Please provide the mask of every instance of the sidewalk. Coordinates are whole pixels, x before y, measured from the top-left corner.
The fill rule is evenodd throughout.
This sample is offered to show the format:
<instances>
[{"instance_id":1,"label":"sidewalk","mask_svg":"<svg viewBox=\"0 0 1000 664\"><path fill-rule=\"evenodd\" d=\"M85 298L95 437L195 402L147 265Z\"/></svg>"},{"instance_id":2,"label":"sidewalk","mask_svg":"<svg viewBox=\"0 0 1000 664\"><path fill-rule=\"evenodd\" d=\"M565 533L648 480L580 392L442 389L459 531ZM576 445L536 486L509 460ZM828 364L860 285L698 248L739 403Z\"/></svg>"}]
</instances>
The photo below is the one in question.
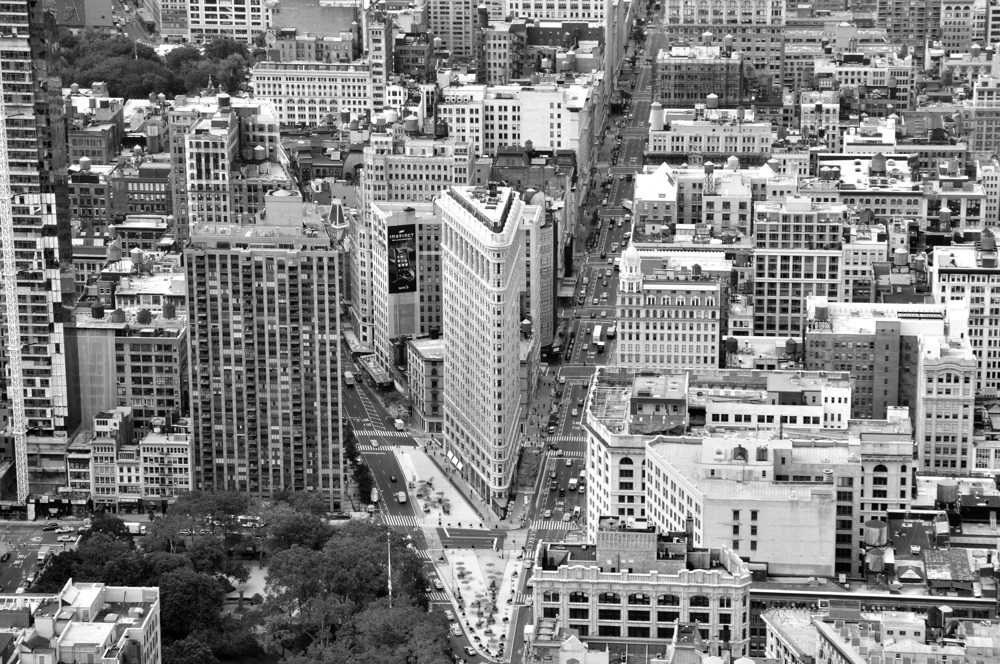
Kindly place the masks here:
<instances>
[{"instance_id":1,"label":"sidewalk","mask_svg":"<svg viewBox=\"0 0 1000 664\"><path fill-rule=\"evenodd\" d=\"M418 447L402 447L393 447L393 453L402 469L409 488L409 493L418 514L417 522L426 527L458 527L477 528L483 522L477 511L454 485L444 470L430 457L425 449Z\"/></svg>"}]
</instances>

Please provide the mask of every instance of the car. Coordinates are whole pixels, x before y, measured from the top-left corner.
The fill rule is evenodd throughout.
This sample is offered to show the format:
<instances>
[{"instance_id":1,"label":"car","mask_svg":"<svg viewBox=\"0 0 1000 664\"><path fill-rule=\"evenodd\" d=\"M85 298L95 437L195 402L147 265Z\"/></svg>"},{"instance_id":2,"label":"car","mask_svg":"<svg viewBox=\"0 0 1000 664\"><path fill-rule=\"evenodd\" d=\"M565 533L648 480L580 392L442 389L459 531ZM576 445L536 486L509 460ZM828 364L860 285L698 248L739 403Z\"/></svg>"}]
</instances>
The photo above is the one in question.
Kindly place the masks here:
<instances>
[{"instance_id":1,"label":"car","mask_svg":"<svg viewBox=\"0 0 1000 664\"><path fill-rule=\"evenodd\" d=\"M590 316L591 320L592 319L596 318L597 314L596 311L591 311Z\"/></svg>"},{"instance_id":2,"label":"car","mask_svg":"<svg viewBox=\"0 0 1000 664\"><path fill-rule=\"evenodd\" d=\"M390 475L390 481L394 483L397 482L397 477L394 475Z\"/></svg>"},{"instance_id":3,"label":"car","mask_svg":"<svg viewBox=\"0 0 1000 664\"><path fill-rule=\"evenodd\" d=\"M550 491L554 491L558 489L558 485L554 482L553 481L550 485Z\"/></svg>"},{"instance_id":4,"label":"car","mask_svg":"<svg viewBox=\"0 0 1000 664\"><path fill-rule=\"evenodd\" d=\"M605 277L608 278L610 278L611 277L613 273L612 269L606 269L605 273Z\"/></svg>"},{"instance_id":5,"label":"car","mask_svg":"<svg viewBox=\"0 0 1000 664\"><path fill-rule=\"evenodd\" d=\"M608 265L612 265L614 264L614 260L613 257L608 257L607 259L607 263Z\"/></svg>"},{"instance_id":6,"label":"car","mask_svg":"<svg viewBox=\"0 0 1000 664\"><path fill-rule=\"evenodd\" d=\"M33 571L33 572L29 573L26 579L26 583L30 585L31 584L35 581L37 577L37 573Z\"/></svg>"},{"instance_id":7,"label":"car","mask_svg":"<svg viewBox=\"0 0 1000 664\"><path fill-rule=\"evenodd\" d=\"M464 646L464 651L467 655L475 657L477 654L475 650L471 647L470 646L466 646L465 648Z\"/></svg>"},{"instance_id":8,"label":"car","mask_svg":"<svg viewBox=\"0 0 1000 664\"><path fill-rule=\"evenodd\" d=\"M605 197L602 199L601 206L607 206L608 204L608 199L609 198Z\"/></svg>"},{"instance_id":9,"label":"car","mask_svg":"<svg viewBox=\"0 0 1000 664\"><path fill-rule=\"evenodd\" d=\"M613 242L611 246L611 249L612 253L617 252L619 246L618 242Z\"/></svg>"},{"instance_id":10,"label":"car","mask_svg":"<svg viewBox=\"0 0 1000 664\"><path fill-rule=\"evenodd\" d=\"M55 524L47 524L42 527L42 531L45 532L53 532L57 530L59 525Z\"/></svg>"},{"instance_id":11,"label":"car","mask_svg":"<svg viewBox=\"0 0 1000 664\"><path fill-rule=\"evenodd\" d=\"M605 278L602 283L603 286L606 287L608 286L608 280Z\"/></svg>"},{"instance_id":12,"label":"car","mask_svg":"<svg viewBox=\"0 0 1000 664\"><path fill-rule=\"evenodd\" d=\"M603 310L602 312L601 310L601 318L607 318L607 310Z\"/></svg>"},{"instance_id":13,"label":"car","mask_svg":"<svg viewBox=\"0 0 1000 664\"><path fill-rule=\"evenodd\" d=\"M439 591L443 591L444 590L444 586L440 579L438 578L434 578L433 581L433 585L435 589Z\"/></svg>"},{"instance_id":14,"label":"car","mask_svg":"<svg viewBox=\"0 0 1000 664\"><path fill-rule=\"evenodd\" d=\"M567 459L565 464L567 467L571 467L572 465L572 460L568 458Z\"/></svg>"},{"instance_id":15,"label":"car","mask_svg":"<svg viewBox=\"0 0 1000 664\"><path fill-rule=\"evenodd\" d=\"M623 221L620 217L617 222L617 227L620 228L621 228L623 224Z\"/></svg>"},{"instance_id":16,"label":"car","mask_svg":"<svg viewBox=\"0 0 1000 664\"><path fill-rule=\"evenodd\" d=\"M547 429L547 433L551 435L555 433L556 427L553 425L549 425Z\"/></svg>"},{"instance_id":17,"label":"car","mask_svg":"<svg viewBox=\"0 0 1000 664\"><path fill-rule=\"evenodd\" d=\"M445 610L444 613L446 618L450 621L454 621L455 617L453 612L450 610Z\"/></svg>"},{"instance_id":18,"label":"car","mask_svg":"<svg viewBox=\"0 0 1000 664\"><path fill-rule=\"evenodd\" d=\"M11 556L10 552L4 552L0 557L0 563L5 562L7 562L11 557Z\"/></svg>"},{"instance_id":19,"label":"car","mask_svg":"<svg viewBox=\"0 0 1000 664\"><path fill-rule=\"evenodd\" d=\"M574 318L579 318L581 317L581 313L578 311L574 311ZM605 286L607 284L606 280L605 282Z\"/></svg>"},{"instance_id":20,"label":"car","mask_svg":"<svg viewBox=\"0 0 1000 664\"><path fill-rule=\"evenodd\" d=\"M608 292L606 291L602 293L601 298L603 300L607 300L609 296Z\"/></svg>"},{"instance_id":21,"label":"car","mask_svg":"<svg viewBox=\"0 0 1000 664\"><path fill-rule=\"evenodd\" d=\"M550 479L556 480L555 479L557 478L557 474L555 470L552 470L550 474Z\"/></svg>"},{"instance_id":22,"label":"car","mask_svg":"<svg viewBox=\"0 0 1000 664\"><path fill-rule=\"evenodd\" d=\"M544 513L544 518L548 519L552 517L552 510L550 509L546 509Z\"/></svg>"},{"instance_id":23,"label":"car","mask_svg":"<svg viewBox=\"0 0 1000 664\"><path fill-rule=\"evenodd\" d=\"M64 527L57 528L54 532L58 534L59 533L67 533L74 532L75 528L68 526L62 526Z\"/></svg>"},{"instance_id":24,"label":"car","mask_svg":"<svg viewBox=\"0 0 1000 664\"><path fill-rule=\"evenodd\" d=\"M579 409L577 408L573 408L571 412L571 416L573 417L577 417L579 414Z\"/></svg>"},{"instance_id":25,"label":"car","mask_svg":"<svg viewBox=\"0 0 1000 664\"><path fill-rule=\"evenodd\" d=\"M524 561L523 566L525 569L529 569L533 568L534 562L534 560L529 558Z\"/></svg>"},{"instance_id":26,"label":"car","mask_svg":"<svg viewBox=\"0 0 1000 664\"><path fill-rule=\"evenodd\" d=\"M630 182L633 181L633 174L630 173L626 175L626 181Z\"/></svg>"},{"instance_id":27,"label":"car","mask_svg":"<svg viewBox=\"0 0 1000 664\"><path fill-rule=\"evenodd\" d=\"M566 490L563 486L559 490L559 496L561 497L565 496Z\"/></svg>"},{"instance_id":28,"label":"car","mask_svg":"<svg viewBox=\"0 0 1000 664\"><path fill-rule=\"evenodd\" d=\"M76 537L69 535L60 535L57 539L57 541L62 542L71 542L75 541Z\"/></svg>"},{"instance_id":29,"label":"car","mask_svg":"<svg viewBox=\"0 0 1000 664\"><path fill-rule=\"evenodd\" d=\"M461 627L458 623L450 623L450 630L453 635L460 638L463 634Z\"/></svg>"},{"instance_id":30,"label":"car","mask_svg":"<svg viewBox=\"0 0 1000 664\"><path fill-rule=\"evenodd\" d=\"M604 252L602 251L600 258L603 259L607 258L607 252Z\"/></svg>"},{"instance_id":31,"label":"car","mask_svg":"<svg viewBox=\"0 0 1000 664\"><path fill-rule=\"evenodd\" d=\"M572 516L570 513L564 513L562 520L564 522L568 522L571 520Z\"/></svg>"},{"instance_id":32,"label":"car","mask_svg":"<svg viewBox=\"0 0 1000 664\"><path fill-rule=\"evenodd\" d=\"M370 441L370 445L374 448L378 448L379 446L379 442L375 439L371 439Z\"/></svg>"},{"instance_id":33,"label":"car","mask_svg":"<svg viewBox=\"0 0 1000 664\"><path fill-rule=\"evenodd\" d=\"M192 530L186 528L179 531L179 534L183 536L190 536L194 534Z\"/></svg>"},{"instance_id":34,"label":"car","mask_svg":"<svg viewBox=\"0 0 1000 664\"><path fill-rule=\"evenodd\" d=\"M592 304L594 306L598 306L599 302L599 300L596 296L594 299L593 297Z\"/></svg>"}]
</instances>

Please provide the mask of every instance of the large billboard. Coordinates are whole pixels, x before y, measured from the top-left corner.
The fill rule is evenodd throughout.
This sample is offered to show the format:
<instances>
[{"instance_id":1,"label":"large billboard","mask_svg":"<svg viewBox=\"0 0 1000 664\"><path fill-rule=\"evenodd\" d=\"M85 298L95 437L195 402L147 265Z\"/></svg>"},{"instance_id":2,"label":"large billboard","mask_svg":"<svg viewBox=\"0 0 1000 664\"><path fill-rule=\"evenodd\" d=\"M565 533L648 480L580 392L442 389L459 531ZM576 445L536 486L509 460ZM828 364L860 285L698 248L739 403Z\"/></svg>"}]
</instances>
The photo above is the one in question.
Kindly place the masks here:
<instances>
[{"instance_id":1,"label":"large billboard","mask_svg":"<svg viewBox=\"0 0 1000 664\"><path fill-rule=\"evenodd\" d=\"M404 224L388 227L387 232L387 253L389 294L410 293L416 291L416 224Z\"/></svg>"}]
</instances>

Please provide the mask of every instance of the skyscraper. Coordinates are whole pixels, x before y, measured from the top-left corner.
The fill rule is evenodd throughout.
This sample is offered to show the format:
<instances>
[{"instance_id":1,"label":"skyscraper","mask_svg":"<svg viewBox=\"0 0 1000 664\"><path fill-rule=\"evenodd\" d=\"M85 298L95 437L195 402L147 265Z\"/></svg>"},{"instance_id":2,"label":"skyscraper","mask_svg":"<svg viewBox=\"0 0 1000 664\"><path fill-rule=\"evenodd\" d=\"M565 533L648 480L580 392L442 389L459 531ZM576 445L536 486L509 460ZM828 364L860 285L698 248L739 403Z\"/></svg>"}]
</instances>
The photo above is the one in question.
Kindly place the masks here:
<instances>
[{"instance_id":1,"label":"skyscraper","mask_svg":"<svg viewBox=\"0 0 1000 664\"><path fill-rule=\"evenodd\" d=\"M21 340L19 375L23 378L24 407L32 493L45 493L65 484L65 448L67 440L68 416L63 330L59 315L62 304L63 266L71 265L71 251L66 137L59 76L53 73L56 53L50 46L57 41L56 15L40 3L13 0L0 15L0 38L3 42L0 72L4 86L8 163L0 166L8 169L13 196L12 200ZM2 398L5 456L12 456L9 382L4 381ZM6 339L1 343L4 375L11 373ZM72 292L72 280L66 280Z\"/></svg>"},{"instance_id":2,"label":"skyscraper","mask_svg":"<svg viewBox=\"0 0 1000 664\"><path fill-rule=\"evenodd\" d=\"M435 201L443 220L442 247L444 363L445 376L444 439L448 458L459 473L494 511L502 512L516 462L520 420L519 401L520 292L524 286L524 241L520 222L525 205L512 188L491 186L487 187L450 187Z\"/></svg>"},{"instance_id":3,"label":"skyscraper","mask_svg":"<svg viewBox=\"0 0 1000 664\"><path fill-rule=\"evenodd\" d=\"M278 189L265 197L265 210L255 224L195 223L191 229L191 243L185 250L191 315L190 326L191 415L193 424L195 488L235 490L265 497L281 490L310 490L328 498L331 510L341 509L342 473L340 400L342 371L339 365L340 237L340 208L324 209L304 203L299 193Z\"/></svg>"}]
</instances>

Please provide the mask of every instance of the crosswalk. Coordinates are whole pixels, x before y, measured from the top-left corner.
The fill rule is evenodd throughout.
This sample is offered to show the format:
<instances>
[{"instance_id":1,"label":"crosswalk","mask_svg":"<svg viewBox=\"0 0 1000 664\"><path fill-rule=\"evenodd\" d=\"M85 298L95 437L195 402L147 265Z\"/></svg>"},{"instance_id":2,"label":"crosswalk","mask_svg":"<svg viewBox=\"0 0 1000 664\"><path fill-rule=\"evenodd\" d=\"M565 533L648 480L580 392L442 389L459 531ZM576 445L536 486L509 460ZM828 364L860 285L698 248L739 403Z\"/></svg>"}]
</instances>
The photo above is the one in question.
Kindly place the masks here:
<instances>
[{"instance_id":1,"label":"crosswalk","mask_svg":"<svg viewBox=\"0 0 1000 664\"><path fill-rule=\"evenodd\" d=\"M428 600L431 602L445 602L450 603L450 599L445 592L435 591L427 593Z\"/></svg>"},{"instance_id":2,"label":"crosswalk","mask_svg":"<svg viewBox=\"0 0 1000 664\"><path fill-rule=\"evenodd\" d=\"M577 524L570 522L546 520L536 520L531 520L530 528L538 530L574 530L578 528Z\"/></svg>"},{"instance_id":3,"label":"crosswalk","mask_svg":"<svg viewBox=\"0 0 1000 664\"><path fill-rule=\"evenodd\" d=\"M562 450L558 456L566 458L584 458L586 454L582 451L576 451Z\"/></svg>"},{"instance_id":4,"label":"crosswalk","mask_svg":"<svg viewBox=\"0 0 1000 664\"><path fill-rule=\"evenodd\" d=\"M367 444L358 444L356 447L359 452L383 453L383 449L381 446L377 448L371 445Z\"/></svg>"},{"instance_id":5,"label":"crosswalk","mask_svg":"<svg viewBox=\"0 0 1000 664\"><path fill-rule=\"evenodd\" d=\"M523 605L528 603L528 599L532 596L532 593L518 592L513 594L513 604L518 604Z\"/></svg>"},{"instance_id":6,"label":"crosswalk","mask_svg":"<svg viewBox=\"0 0 1000 664\"><path fill-rule=\"evenodd\" d=\"M392 437L410 437L410 433L405 431L368 429L356 429L354 432L356 436L363 436L379 438Z\"/></svg>"},{"instance_id":7,"label":"crosswalk","mask_svg":"<svg viewBox=\"0 0 1000 664\"><path fill-rule=\"evenodd\" d=\"M393 526L398 526L413 527L417 526L415 517L411 515L402 515L382 514L381 516L384 525Z\"/></svg>"},{"instance_id":8,"label":"crosswalk","mask_svg":"<svg viewBox=\"0 0 1000 664\"><path fill-rule=\"evenodd\" d=\"M561 435L556 435L554 436L548 436L547 440L551 442L585 442L585 436Z\"/></svg>"}]
</instances>

